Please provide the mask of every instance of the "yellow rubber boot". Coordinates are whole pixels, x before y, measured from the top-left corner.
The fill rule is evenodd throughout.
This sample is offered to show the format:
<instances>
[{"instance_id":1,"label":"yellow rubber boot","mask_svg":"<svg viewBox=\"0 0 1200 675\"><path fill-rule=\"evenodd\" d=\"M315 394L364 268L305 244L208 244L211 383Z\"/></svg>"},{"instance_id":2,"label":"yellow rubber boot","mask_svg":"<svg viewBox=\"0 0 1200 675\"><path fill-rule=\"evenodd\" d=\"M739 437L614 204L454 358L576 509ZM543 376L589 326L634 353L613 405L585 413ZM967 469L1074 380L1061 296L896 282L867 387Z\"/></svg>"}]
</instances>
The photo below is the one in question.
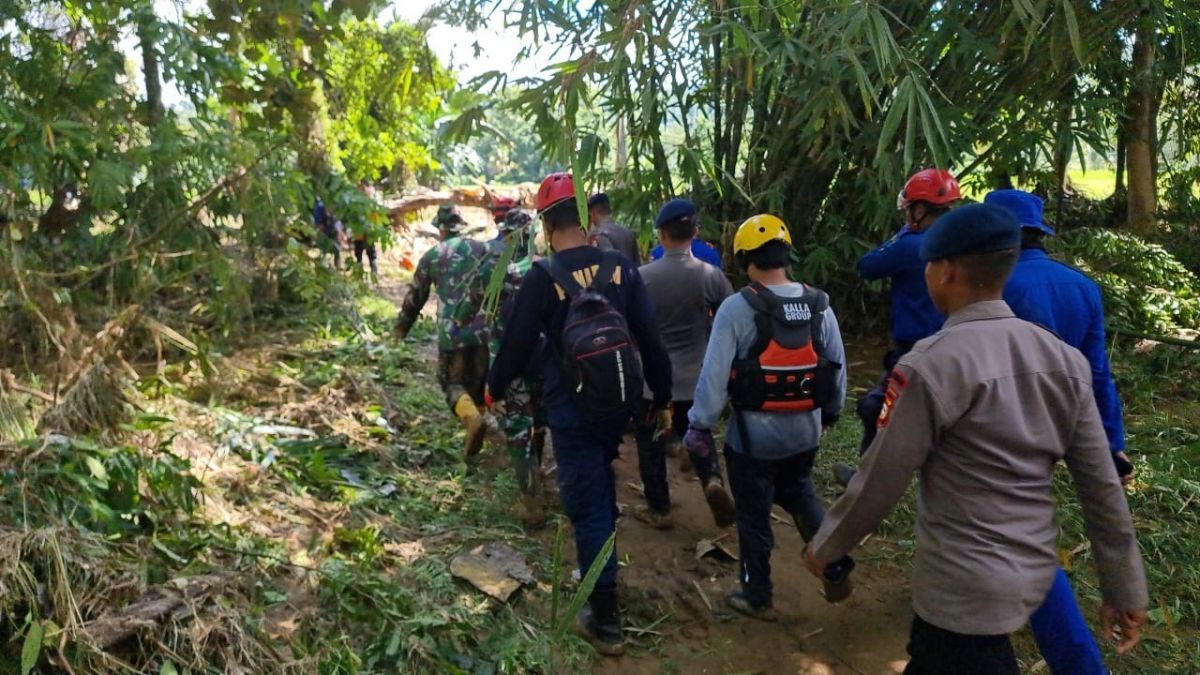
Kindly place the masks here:
<instances>
[{"instance_id":1,"label":"yellow rubber boot","mask_svg":"<svg viewBox=\"0 0 1200 675\"><path fill-rule=\"evenodd\" d=\"M469 394L462 394L454 405L454 411L466 430L465 458L470 459L479 453L483 443L485 433L487 428L486 421L479 411Z\"/></svg>"}]
</instances>

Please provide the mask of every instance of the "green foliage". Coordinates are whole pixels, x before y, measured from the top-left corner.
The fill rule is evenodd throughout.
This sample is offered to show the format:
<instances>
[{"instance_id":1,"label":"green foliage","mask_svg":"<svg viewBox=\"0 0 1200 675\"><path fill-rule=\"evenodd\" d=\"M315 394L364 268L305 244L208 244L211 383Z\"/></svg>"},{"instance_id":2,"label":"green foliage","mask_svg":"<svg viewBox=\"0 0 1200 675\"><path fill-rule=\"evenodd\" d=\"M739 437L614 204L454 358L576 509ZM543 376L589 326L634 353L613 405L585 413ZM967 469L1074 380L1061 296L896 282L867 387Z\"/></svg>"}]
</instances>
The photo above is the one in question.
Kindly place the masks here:
<instances>
[{"instance_id":1,"label":"green foliage","mask_svg":"<svg viewBox=\"0 0 1200 675\"><path fill-rule=\"evenodd\" d=\"M1054 184L1054 164L1090 154L1110 155L1117 129L1123 124L1130 26L1140 7L1137 3L1014 2L981 6L961 3L729 2L629 2L605 0L582 7L556 0L450 2L445 16L470 28L501 22L518 30L524 41L556 49L557 62L542 76L513 83L500 69L474 83L481 92L518 90L494 104L532 122L545 154L561 166L573 168L587 188L608 187L623 220L647 231L657 206L673 195L691 195L726 238L734 225L755 212L779 213L791 227L804 277L839 295L859 291L852 260L869 244L884 240L898 226L893 197L911 171L932 164L952 169L977 190L1006 182ZM1175 122L1165 126L1161 145L1172 158L1161 167L1181 187L1194 158L1195 121L1194 90L1176 26L1186 25L1195 11L1184 3L1154 2L1155 19L1164 35L1161 83ZM486 133L478 108L466 109L461 130Z\"/></svg>"},{"instance_id":2,"label":"green foliage","mask_svg":"<svg viewBox=\"0 0 1200 675\"><path fill-rule=\"evenodd\" d=\"M454 78L429 50L424 30L398 21L382 28L374 19L346 22L343 37L332 46L326 79L331 119L331 141L337 144L343 165L350 179L393 177L393 185L404 185L406 177L426 176L439 167L433 154L435 125L455 84Z\"/></svg>"},{"instance_id":3,"label":"green foliage","mask_svg":"<svg viewBox=\"0 0 1200 675\"><path fill-rule=\"evenodd\" d=\"M4 477L3 486L6 502L15 504L37 503L37 508L27 511L26 525L40 526L56 522L60 518L79 527L114 536L153 532L165 525L169 526L177 517L189 515L196 507L195 491L199 484L189 472L189 463L171 454L168 439L153 454L132 446L102 447L84 438L50 442L39 454L32 454L19 473L9 468Z\"/></svg>"},{"instance_id":4,"label":"green foliage","mask_svg":"<svg viewBox=\"0 0 1200 675\"><path fill-rule=\"evenodd\" d=\"M1200 279L1163 246L1148 243L1132 234L1097 228L1086 228L1064 233L1055 251L1067 261L1083 270L1099 284L1104 292L1106 317L1110 326L1156 334L1173 334L1180 328L1194 328L1200 325Z\"/></svg>"}]
</instances>

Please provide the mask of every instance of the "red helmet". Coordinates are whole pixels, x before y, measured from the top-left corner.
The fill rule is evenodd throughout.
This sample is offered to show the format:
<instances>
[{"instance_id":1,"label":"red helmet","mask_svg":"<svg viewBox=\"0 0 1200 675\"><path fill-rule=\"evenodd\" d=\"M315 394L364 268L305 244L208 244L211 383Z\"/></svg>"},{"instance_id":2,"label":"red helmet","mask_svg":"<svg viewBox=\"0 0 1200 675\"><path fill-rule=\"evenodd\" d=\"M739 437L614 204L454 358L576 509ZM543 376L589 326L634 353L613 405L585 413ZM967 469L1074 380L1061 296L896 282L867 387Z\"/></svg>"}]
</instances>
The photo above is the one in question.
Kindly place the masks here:
<instances>
[{"instance_id":1,"label":"red helmet","mask_svg":"<svg viewBox=\"0 0 1200 675\"><path fill-rule=\"evenodd\" d=\"M539 188L536 199L535 206L539 212L543 212L554 206L567 200L575 198L575 189L571 173L561 172L549 175L544 179Z\"/></svg>"},{"instance_id":2,"label":"red helmet","mask_svg":"<svg viewBox=\"0 0 1200 675\"><path fill-rule=\"evenodd\" d=\"M897 207L902 209L914 202L925 202L936 205L944 205L962 198L960 188L956 179L949 171L931 168L920 171L909 178L898 197Z\"/></svg>"},{"instance_id":3,"label":"red helmet","mask_svg":"<svg viewBox=\"0 0 1200 675\"><path fill-rule=\"evenodd\" d=\"M509 211L517 206L516 200L510 197L504 196L500 196L495 198L490 207L491 212L497 217L501 217Z\"/></svg>"}]
</instances>

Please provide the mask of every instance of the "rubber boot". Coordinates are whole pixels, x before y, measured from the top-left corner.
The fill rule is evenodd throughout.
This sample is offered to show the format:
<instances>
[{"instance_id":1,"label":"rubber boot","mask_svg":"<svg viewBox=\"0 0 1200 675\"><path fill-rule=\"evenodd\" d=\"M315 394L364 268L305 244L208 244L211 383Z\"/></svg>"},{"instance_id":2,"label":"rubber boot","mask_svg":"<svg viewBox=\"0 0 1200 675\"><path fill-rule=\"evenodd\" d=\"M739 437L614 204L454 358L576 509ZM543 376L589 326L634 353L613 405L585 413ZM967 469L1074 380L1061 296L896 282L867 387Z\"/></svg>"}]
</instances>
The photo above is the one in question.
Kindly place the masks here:
<instances>
[{"instance_id":1,"label":"rubber boot","mask_svg":"<svg viewBox=\"0 0 1200 675\"><path fill-rule=\"evenodd\" d=\"M466 430L466 436L464 457L469 460L479 453L482 446L487 426L486 421L479 411L469 394L462 394L454 405L454 411Z\"/></svg>"},{"instance_id":2,"label":"rubber boot","mask_svg":"<svg viewBox=\"0 0 1200 675\"><path fill-rule=\"evenodd\" d=\"M607 656L621 656L625 650L625 646L616 591L616 587L604 589L598 588L594 589L588 602L577 615L577 628L581 635L601 654Z\"/></svg>"}]
</instances>

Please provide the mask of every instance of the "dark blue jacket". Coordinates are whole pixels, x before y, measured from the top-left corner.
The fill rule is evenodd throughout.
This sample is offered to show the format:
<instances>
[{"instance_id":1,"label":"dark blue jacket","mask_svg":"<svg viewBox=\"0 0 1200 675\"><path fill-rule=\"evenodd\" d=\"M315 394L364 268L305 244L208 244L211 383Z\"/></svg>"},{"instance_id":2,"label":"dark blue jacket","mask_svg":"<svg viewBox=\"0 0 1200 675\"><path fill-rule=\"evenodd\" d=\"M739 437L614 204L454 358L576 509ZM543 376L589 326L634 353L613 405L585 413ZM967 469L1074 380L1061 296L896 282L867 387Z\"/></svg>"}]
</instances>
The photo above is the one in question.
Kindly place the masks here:
<instances>
[{"instance_id":1,"label":"dark blue jacket","mask_svg":"<svg viewBox=\"0 0 1200 675\"><path fill-rule=\"evenodd\" d=\"M865 279L871 280L891 278L891 329L893 340L902 343L912 343L934 334L940 330L945 318L935 307L927 289L924 273L925 265L920 256L920 248L924 233L910 230L906 225L895 237L862 257L857 264L858 273Z\"/></svg>"},{"instance_id":2,"label":"dark blue jacket","mask_svg":"<svg viewBox=\"0 0 1200 675\"><path fill-rule=\"evenodd\" d=\"M692 240L691 249L693 256L700 260L721 269L721 257L716 248L701 239L697 238ZM664 253L664 247L660 244L653 248L650 254L650 260L654 261L663 257Z\"/></svg>"},{"instance_id":3,"label":"dark blue jacket","mask_svg":"<svg viewBox=\"0 0 1200 675\"><path fill-rule=\"evenodd\" d=\"M517 293L514 311L505 328L500 348L489 374L488 387L496 399L503 399L512 381L525 373L527 364L534 358L542 359L545 379L544 404L549 407L573 404L570 380L563 368L561 336L568 312L569 300L543 268L535 264L525 276ZM653 394L656 407L664 407L671 399L672 376L669 355L662 344L648 293L636 266L623 255L619 272L604 293L616 310L624 315L641 356L644 379ZM567 270L577 273L582 270L596 271L604 252L593 246L581 246L553 254L558 262ZM539 350L540 337L543 333L547 339ZM581 284L586 283L577 275Z\"/></svg>"},{"instance_id":4,"label":"dark blue jacket","mask_svg":"<svg viewBox=\"0 0 1200 675\"><path fill-rule=\"evenodd\" d=\"M1004 298L1018 317L1043 326L1055 332L1068 344L1081 351L1091 364L1094 396L1113 453L1125 450L1125 436L1122 408L1111 373L1106 348L1104 316L1100 290L1096 284L1080 271L1052 259L1040 248L1023 249L1012 277L1005 287Z\"/></svg>"}]
</instances>

